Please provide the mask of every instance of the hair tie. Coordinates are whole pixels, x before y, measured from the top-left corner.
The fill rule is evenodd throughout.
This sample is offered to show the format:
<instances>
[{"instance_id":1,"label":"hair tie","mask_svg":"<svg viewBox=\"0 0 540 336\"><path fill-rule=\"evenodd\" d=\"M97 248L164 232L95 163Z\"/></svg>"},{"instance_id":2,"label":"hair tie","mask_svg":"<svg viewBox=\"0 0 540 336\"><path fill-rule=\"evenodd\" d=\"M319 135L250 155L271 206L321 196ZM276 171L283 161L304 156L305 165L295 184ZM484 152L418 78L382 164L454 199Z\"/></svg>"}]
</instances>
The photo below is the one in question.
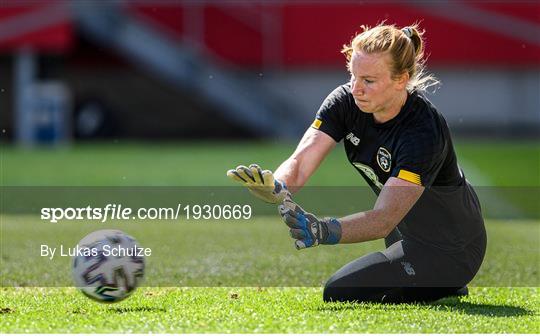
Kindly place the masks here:
<instances>
[{"instance_id":1,"label":"hair tie","mask_svg":"<svg viewBox=\"0 0 540 336\"><path fill-rule=\"evenodd\" d=\"M401 29L402 31L409 39L412 38L413 34L413 32L412 28L408 27L405 27Z\"/></svg>"}]
</instances>

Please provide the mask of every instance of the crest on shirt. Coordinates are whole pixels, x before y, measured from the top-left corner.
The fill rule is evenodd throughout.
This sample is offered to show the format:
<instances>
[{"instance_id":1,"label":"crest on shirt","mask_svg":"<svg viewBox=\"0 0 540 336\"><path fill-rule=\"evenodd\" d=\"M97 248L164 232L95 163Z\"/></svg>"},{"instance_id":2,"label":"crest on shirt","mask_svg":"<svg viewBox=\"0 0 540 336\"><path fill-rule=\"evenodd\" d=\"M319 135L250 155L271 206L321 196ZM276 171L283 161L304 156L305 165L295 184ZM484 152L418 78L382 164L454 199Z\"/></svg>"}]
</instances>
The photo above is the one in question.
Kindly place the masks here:
<instances>
[{"instance_id":1,"label":"crest on shirt","mask_svg":"<svg viewBox=\"0 0 540 336\"><path fill-rule=\"evenodd\" d=\"M384 172L388 172L390 171L391 163L391 155L389 151L385 148L380 146L377 152L377 162L379 166Z\"/></svg>"}]
</instances>

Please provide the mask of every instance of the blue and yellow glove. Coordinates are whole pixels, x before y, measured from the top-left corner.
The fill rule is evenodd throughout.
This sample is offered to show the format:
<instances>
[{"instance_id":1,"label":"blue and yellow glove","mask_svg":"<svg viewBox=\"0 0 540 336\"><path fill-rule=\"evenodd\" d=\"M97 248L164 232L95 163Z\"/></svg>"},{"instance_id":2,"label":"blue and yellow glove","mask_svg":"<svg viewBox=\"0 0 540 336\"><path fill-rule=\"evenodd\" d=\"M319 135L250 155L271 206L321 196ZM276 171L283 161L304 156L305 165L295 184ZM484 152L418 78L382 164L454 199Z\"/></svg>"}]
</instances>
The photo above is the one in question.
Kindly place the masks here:
<instances>
[{"instance_id":1,"label":"blue and yellow glove","mask_svg":"<svg viewBox=\"0 0 540 336\"><path fill-rule=\"evenodd\" d=\"M286 197L290 198L291 195L284 183L274 178L273 173L269 170L263 170L256 164L251 164L249 168L241 165L234 169L227 171L227 176L233 180L240 183L247 188L252 194L266 202L276 204L281 203Z\"/></svg>"},{"instance_id":2,"label":"blue and yellow glove","mask_svg":"<svg viewBox=\"0 0 540 336\"><path fill-rule=\"evenodd\" d=\"M295 203L288 197L278 208L283 220L290 228L290 234L292 238L296 239L295 246L298 250L319 245L320 244L338 244L341 238L341 224L336 218L328 218L320 219L310 213L305 212L299 205Z\"/></svg>"}]
</instances>

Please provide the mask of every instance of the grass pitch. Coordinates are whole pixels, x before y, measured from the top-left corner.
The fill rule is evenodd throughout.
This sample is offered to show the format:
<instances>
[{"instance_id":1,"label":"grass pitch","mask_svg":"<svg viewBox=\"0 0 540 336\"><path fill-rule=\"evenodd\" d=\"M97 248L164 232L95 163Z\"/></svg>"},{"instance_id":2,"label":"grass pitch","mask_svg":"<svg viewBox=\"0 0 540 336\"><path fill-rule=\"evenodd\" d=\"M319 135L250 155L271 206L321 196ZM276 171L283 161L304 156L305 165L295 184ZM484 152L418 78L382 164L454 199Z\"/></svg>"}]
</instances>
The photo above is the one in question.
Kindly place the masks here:
<instances>
[{"instance_id":1,"label":"grass pitch","mask_svg":"<svg viewBox=\"0 0 540 336\"><path fill-rule=\"evenodd\" d=\"M231 182L225 176L226 171L240 164L258 163L262 168L273 170L293 152L296 143L230 143L226 142L212 143L167 143L143 144L130 142L122 143L81 144L56 150L41 148L23 150L0 145L0 158L2 169L0 176L0 185L19 186L133 186L230 186ZM465 170L466 175L473 185L503 186L540 186L540 145L535 141L523 142L471 142L457 141L456 148L459 163L474 168L475 172ZM318 186L362 186L366 185L361 177L348 162L341 143L330 154L312 177L307 185Z\"/></svg>"},{"instance_id":2,"label":"grass pitch","mask_svg":"<svg viewBox=\"0 0 540 336\"><path fill-rule=\"evenodd\" d=\"M471 296L464 298L447 298L428 305L404 304L398 305L323 303L319 288L140 288L134 296L121 303L108 305L91 302L71 288L18 288L4 289L0 298L2 309L1 328L3 332L80 333L124 332L181 333L328 333L538 333L539 297L538 288L471 288Z\"/></svg>"},{"instance_id":3,"label":"grass pitch","mask_svg":"<svg viewBox=\"0 0 540 336\"><path fill-rule=\"evenodd\" d=\"M540 223L537 218L525 220L486 220L489 238L487 256L480 272L472 284L469 297L444 299L427 305L409 304L396 305L323 303L321 284L341 265L365 253L383 248L381 241L335 247L320 247L303 251L294 250L286 229L276 217L259 218L251 222L211 222L180 226L165 222L106 223L126 230L158 253L160 245L176 248L179 254L149 257L145 286L124 302L109 305L93 302L70 287L39 287L44 280L34 278L41 275L54 282L69 284L69 258L61 259L52 264L37 260L31 249L32 240L21 241L36 219L26 215L2 214L0 218L1 248L0 333L65 333L140 332L183 333L232 332L359 333L366 332L389 333L539 333L540 300L538 283L539 273ZM224 171L239 164L258 163L273 170L292 150L292 145L274 144L190 144L143 145L133 144L83 145L54 151L46 149L24 151L2 146L0 186L154 186L159 185L230 186ZM458 143L458 157L476 170L469 178L497 186L540 186L539 157L540 149L537 143ZM356 186L365 185L349 165L341 149L336 149L326 160L309 185ZM84 230L73 223L39 224L39 232L30 231L32 236L75 244ZM187 265L198 277L180 273L182 263L200 258L209 252L229 258L228 265L245 266L241 269L194 262ZM304 267L309 260L317 260L313 269ZM271 287L256 286L264 278ZM214 272L202 279L211 265ZM201 239L203 231L208 239Z\"/></svg>"},{"instance_id":4,"label":"grass pitch","mask_svg":"<svg viewBox=\"0 0 540 336\"><path fill-rule=\"evenodd\" d=\"M119 229L137 238L141 246L152 249L152 255L146 258L145 286L176 287L226 286L231 287L322 287L327 279L343 265L365 254L384 249L383 240L362 243L319 247L296 251L286 228L278 216L261 216L248 220L228 221L210 220L188 221L117 221L105 223L64 221L56 223L48 223L35 220L35 216L25 215L7 215L0 217L2 224L2 267L0 271L3 286L31 286L42 287L71 286L71 260L70 256L40 257L40 245L73 247L86 234L104 228ZM537 286L540 282L539 266L540 226L538 221L524 220L488 220L486 224L489 242L483 265L473 281L472 286L490 287L517 286Z\"/></svg>"}]
</instances>

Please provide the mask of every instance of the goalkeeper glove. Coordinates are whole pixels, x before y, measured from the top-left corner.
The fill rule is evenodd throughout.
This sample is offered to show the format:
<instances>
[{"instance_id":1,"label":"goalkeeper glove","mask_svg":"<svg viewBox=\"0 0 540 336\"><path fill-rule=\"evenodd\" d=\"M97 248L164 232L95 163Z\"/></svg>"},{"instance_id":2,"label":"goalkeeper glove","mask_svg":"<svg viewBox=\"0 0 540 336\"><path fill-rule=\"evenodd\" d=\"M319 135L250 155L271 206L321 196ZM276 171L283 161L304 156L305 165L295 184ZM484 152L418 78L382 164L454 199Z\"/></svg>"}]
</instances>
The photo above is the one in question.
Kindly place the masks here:
<instances>
[{"instance_id":1,"label":"goalkeeper glove","mask_svg":"<svg viewBox=\"0 0 540 336\"><path fill-rule=\"evenodd\" d=\"M296 239L295 246L297 249L301 249L319 245L320 244L338 244L341 238L341 224L336 218L330 218L318 219L315 215L306 212L298 205L288 198L278 208L283 220L290 228L290 234L292 238Z\"/></svg>"},{"instance_id":2,"label":"goalkeeper glove","mask_svg":"<svg viewBox=\"0 0 540 336\"><path fill-rule=\"evenodd\" d=\"M291 196L284 183L274 178L273 173L269 170L262 171L260 167L255 164L251 164L249 168L241 165L234 169L227 171L227 176L233 180L239 182L248 188L248 189L252 194L266 202L276 204L281 203L286 198L290 198Z\"/></svg>"}]
</instances>

